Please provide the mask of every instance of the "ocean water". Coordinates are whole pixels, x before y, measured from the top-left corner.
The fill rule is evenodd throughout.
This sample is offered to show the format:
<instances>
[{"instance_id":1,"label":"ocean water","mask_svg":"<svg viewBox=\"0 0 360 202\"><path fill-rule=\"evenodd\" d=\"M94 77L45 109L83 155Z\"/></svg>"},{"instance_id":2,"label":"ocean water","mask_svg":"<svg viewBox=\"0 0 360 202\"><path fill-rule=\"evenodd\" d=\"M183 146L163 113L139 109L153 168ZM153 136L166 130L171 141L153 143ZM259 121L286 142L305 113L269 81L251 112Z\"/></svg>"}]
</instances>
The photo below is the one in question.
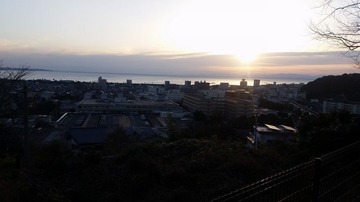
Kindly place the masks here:
<instances>
[{"instance_id":1,"label":"ocean water","mask_svg":"<svg viewBox=\"0 0 360 202\"><path fill-rule=\"evenodd\" d=\"M82 72L49 71L33 71L28 78L30 80L42 79L51 80L70 80L77 81L96 82L100 76L110 82L122 83L126 83L127 79L131 79L133 83L160 84L164 84L165 81L170 81L171 84L176 84L183 85L186 80L190 80L193 84L196 81L205 81L210 82L211 85L214 85L222 83L228 83L231 85L239 85L241 80L242 79L246 79L249 86L253 85L253 79L260 79L260 85L271 84L275 82L278 84L285 83L289 84L292 83L306 83L315 79L315 77L309 76L296 76L292 75L288 76L284 75L279 75L277 79L275 75L270 75L266 79L266 75L250 78L245 77L243 78L230 78L218 77L220 78L206 76L202 77L196 76L158 75L125 74L115 73L104 73Z\"/></svg>"}]
</instances>

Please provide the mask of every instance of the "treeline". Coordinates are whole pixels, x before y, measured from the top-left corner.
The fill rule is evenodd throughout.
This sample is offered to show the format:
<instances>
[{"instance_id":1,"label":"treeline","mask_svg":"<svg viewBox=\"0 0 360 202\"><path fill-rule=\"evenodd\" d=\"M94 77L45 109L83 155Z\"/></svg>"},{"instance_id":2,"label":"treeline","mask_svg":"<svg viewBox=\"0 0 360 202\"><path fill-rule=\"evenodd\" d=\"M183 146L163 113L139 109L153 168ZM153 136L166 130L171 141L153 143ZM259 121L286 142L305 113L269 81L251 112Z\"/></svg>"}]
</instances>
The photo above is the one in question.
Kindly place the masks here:
<instances>
[{"instance_id":1,"label":"treeline","mask_svg":"<svg viewBox=\"0 0 360 202\"><path fill-rule=\"evenodd\" d=\"M168 120L169 139L155 139L141 142L128 136L120 129L111 133L103 150L91 150L78 154L66 149L63 144L59 142L48 145L32 145L30 152L30 167L25 166L24 157L22 131L13 131L0 123L0 201L207 201L237 189L245 185L287 169L291 167L359 140L360 128L360 118L345 112L339 112L314 116L298 111L293 111L290 106L273 103L266 100L261 100L261 106L281 111L277 114L272 114L255 117L240 117L236 119L225 119L226 114L216 112L211 116L206 116L199 111L194 114L194 121L184 128L177 125L176 120ZM290 125L298 120L299 142L289 144L277 142L261 146L256 151L246 146L246 136L250 131L256 120L260 124L266 123L275 124L284 123ZM30 110L42 111L50 113L59 106L54 103L49 103L42 100L38 105L34 105ZM323 93L327 96L332 94Z\"/></svg>"},{"instance_id":2,"label":"treeline","mask_svg":"<svg viewBox=\"0 0 360 202\"><path fill-rule=\"evenodd\" d=\"M185 136L191 131L174 128L180 136L174 137L167 140L150 140L140 142L128 136L120 129L111 133L103 150L99 151L89 150L83 153L77 154L66 149L62 143L56 143L49 145L34 145L31 149L31 160L30 169L24 168L21 158L21 139L14 140L12 147L3 144L0 156L0 198L4 201L207 201L239 188L245 185L269 176L336 149L359 140L360 128L360 118L344 112L330 114L323 114L318 117L307 115L303 115L299 130L299 142L290 144L276 142L265 145L256 150L247 147L244 138L228 135L229 130L219 130L226 125L216 125L217 118L199 121L198 129L193 125L191 135ZM237 119L233 124L240 123L243 119ZM9 134L8 138L14 137Z\"/></svg>"},{"instance_id":3,"label":"treeline","mask_svg":"<svg viewBox=\"0 0 360 202\"><path fill-rule=\"evenodd\" d=\"M359 89L360 83L360 74L345 74L337 76L325 76L317 79L304 85L301 90L306 93L309 99L314 98L320 99L327 98L335 98L344 100L355 101L360 101L360 93Z\"/></svg>"},{"instance_id":4,"label":"treeline","mask_svg":"<svg viewBox=\"0 0 360 202\"><path fill-rule=\"evenodd\" d=\"M293 159L294 148L288 145L281 144L261 150L251 150L245 147L243 143L238 141L221 141L213 139L183 139L171 142L148 142L144 143L134 142L108 143L118 145L114 151L114 146L108 145L112 149L101 152L89 152L76 155L69 151L64 149L63 145L55 144L32 148L32 165L29 173L25 173L23 169L16 167L16 159L12 157L2 158L0 162L0 196L3 201L208 201L218 196L231 191L252 182L290 167L289 159Z\"/></svg>"}]
</instances>

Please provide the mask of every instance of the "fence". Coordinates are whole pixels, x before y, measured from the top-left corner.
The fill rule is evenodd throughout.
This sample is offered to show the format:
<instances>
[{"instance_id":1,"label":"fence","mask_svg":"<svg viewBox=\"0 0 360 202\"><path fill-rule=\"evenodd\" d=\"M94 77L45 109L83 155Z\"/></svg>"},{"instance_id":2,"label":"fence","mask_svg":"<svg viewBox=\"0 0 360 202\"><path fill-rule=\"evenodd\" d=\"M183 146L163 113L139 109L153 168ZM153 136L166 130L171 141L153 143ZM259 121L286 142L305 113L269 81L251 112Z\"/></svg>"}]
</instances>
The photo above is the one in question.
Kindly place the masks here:
<instances>
[{"instance_id":1,"label":"fence","mask_svg":"<svg viewBox=\"0 0 360 202\"><path fill-rule=\"evenodd\" d=\"M332 201L360 201L360 141L333 152L302 164L285 171L259 181L212 200L211 202L238 201L279 201L283 202L288 201L311 201L315 202Z\"/></svg>"}]
</instances>

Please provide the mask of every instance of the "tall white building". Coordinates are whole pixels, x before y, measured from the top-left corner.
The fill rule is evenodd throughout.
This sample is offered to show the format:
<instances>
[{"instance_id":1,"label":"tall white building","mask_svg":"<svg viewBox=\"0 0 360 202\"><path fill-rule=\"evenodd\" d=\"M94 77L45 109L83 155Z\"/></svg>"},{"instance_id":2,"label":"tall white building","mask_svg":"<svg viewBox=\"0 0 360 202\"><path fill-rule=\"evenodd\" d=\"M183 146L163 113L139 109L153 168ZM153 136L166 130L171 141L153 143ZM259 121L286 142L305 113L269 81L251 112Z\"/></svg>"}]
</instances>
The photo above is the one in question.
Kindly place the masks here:
<instances>
[{"instance_id":1,"label":"tall white building","mask_svg":"<svg viewBox=\"0 0 360 202\"><path fill-rule=\"evenodd\" d=\"M247 81L244 79L243 78L241 82L240 80L240 87L247 87Z\"/></svg>"}]
</instances>

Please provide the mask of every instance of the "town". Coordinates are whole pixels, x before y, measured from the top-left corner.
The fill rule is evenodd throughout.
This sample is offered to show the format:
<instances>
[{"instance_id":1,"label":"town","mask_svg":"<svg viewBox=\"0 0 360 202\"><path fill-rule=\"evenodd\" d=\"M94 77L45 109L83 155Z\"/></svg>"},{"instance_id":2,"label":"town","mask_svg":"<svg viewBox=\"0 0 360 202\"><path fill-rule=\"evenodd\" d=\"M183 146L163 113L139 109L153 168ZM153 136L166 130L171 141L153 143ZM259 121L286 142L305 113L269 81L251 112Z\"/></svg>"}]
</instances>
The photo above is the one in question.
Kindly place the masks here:
<instances>
[{"instance_id":1,"label":"town","mask_svg":"<svg viewBox=\"0 0 360 202\"><path fill-rule=\"evenodd\" d=\"M26 81L29 119L29 123L32 139L43 144L61 140L73 149L82 150L96 147L101 148L106 141L108 134L119 128L123 129L129 137L139 140L164 139L174 138L174 131L170 129L170 125L178 130L186 130L192 124L200 119L205 118L217 119L217 122L227 122L242 119L252 120L244 126L236 127L238 130L233 135L240 137L246 137L248 145L252 147L256 145L277 140L298 141L299 113L305 113L315 116L321 113L328 113L345 110L352 114L360 114L360 102L353 102L335 101L331 99L320 100L316 99L306 100L306 93L300 89L306 84L272 84L260 85L260 80L254 80L254 86L248 86L246 80L242 79L237 86L221 83L217 86L205 81L184 81L184 85L172 84L166 80L163 85L149 84L135 84L129 79L122 83L110 83L100 76L97 82L30 80ZM16 99L23 100L24 92L23 83L19 83L8 93ZM13 127L24 127L15 120L23 117L13 117L3 118L1 122ZM14 102L12 108L21 108ZM264 117L276 117L268 120Z\"/></svg>"},{"instance_id":2,"label":"town","mask_svg":"<svg viewBox=\"0 0 360 202\"><path fill-rule=\"evenodd\" d=\"M168 186L175 182L186 188L180 192L184 200L183 192L200 200L209 200L224 192L228 192L237 187L290 167L323 153L328 152L358 140L360 105L356 91L341 93L327 92L322 85L329 77L323 77L307 84L271 84L261 85L261 80L254 80L254 86L248 86L245 79L239 80L239 85L231 85L224 83L213 85L206 81L184 81L183 85L171 84L169 80L161 84L138 84L129 79L121 83L113 83L100 76L97 82L85 82L65 80L3 80L3 101L1 119L2 141L1 154L5 159L27 167L45 166L46 162L53 162L48 169L38 173L56 171L68 175L67 169L104 169L97 166L104 166L113 169L117 161L124 159L119 165L124 166L113 175L117 177L130 174L129 166L137 170L133 177L147 176L141 182L146 183L156 182L150 175L160 175L158 179L165 180L164 185L157 185L157 191L165 193ZM193 183L197 181L203 190L216 189L212 195L193 193L181 179L190 175ZM148 200L142 197L154 197L150 193L137 196L125 190L119 191L127 196L126 200ZM132 178L115 183L119 189L127 183L139 190L140 186ZM71 162L68 158L91 165L85 168L81 165L71 165L63 171L61 167ZM76 194L68 193L62 185L55 185L67 197L76 198ZM171 200L178 195L176 185L174 190L164 195ZM358 78L357 73L335 77L349 80ZM102 183L108 183L107 178L110 173L96 175ZM25 159L18 157L16 148L20 147ZM201 178L199 171L206 170L204 174L210 181ZM83 180L76 177L73 180L82 184ZM52 176L43 180L54 180L58 177ZM96 196L102 196L103 191L98 191ZM237 179L233 181L226 181L230 177ZM218 176L221 183L215 183ZM48 160L37 161L43 157ZM148 165L153 170L147 171ZM81 198L87 198L82 193Z\"/></svg>"},{"instance_id":3,"label":"town","mask_svg":"<svg viewBox=\"0 0 360 202\"><path fill-rule=\"evenodd\" d=\"M227 82L219 85L211 85L205 81L195 81L192 85L191 81L185 81L183 85L178 85L165 81L163 85L147 84L136 84L129 80L123 83L109 83L100 76L96 82L53 81L43 80L26 80L27 90L27 97L29 105L29 125L31 129L32 139L46 143L62 140L66 141L66 134L70 134L71 140L67 143L73 148L81 149L101 146L105 143L107 134L117 128L122 128L130 136L139 140L158 138L167 139L172 135L167 124L172 124L180 129L185 129L194 119L194 114L200 114L205 117L220 116L226 120L235 119L241 117L251 117L272 114L276 115L279 111L259 106L260 101L264 100L281 105L305 100L305 94L300 92L301 84L260 85L260 80L254 80L254 86L248 86L246 80L242 79L239 86L230 86ZM18 85L8 93L21 101L23 94L23 86ZM295 140L296 130L293 123L283 129L290 128ZM7 119L9 125L17 120ZM240 133L238 135L247 136ZM172 123L168 122L170 118ZM12 117L15 119L20 117Z\"/></svg>"},{"instance_id":4,"label":"town","mask_svg":"<svg viewBox=\"0 0 360 202\"><path fill-rule=\"evenodd\" d=\"M21 1L1 0L0 12L0 202L24 201L69 202L75 201L100 202L116 201L127 202L141 201L160 202L301 201L360 201L360 31L360 0L324 0L222 1L188 0L162 1L156 0L118 1Z\"/></svg>"}]
</instances>

